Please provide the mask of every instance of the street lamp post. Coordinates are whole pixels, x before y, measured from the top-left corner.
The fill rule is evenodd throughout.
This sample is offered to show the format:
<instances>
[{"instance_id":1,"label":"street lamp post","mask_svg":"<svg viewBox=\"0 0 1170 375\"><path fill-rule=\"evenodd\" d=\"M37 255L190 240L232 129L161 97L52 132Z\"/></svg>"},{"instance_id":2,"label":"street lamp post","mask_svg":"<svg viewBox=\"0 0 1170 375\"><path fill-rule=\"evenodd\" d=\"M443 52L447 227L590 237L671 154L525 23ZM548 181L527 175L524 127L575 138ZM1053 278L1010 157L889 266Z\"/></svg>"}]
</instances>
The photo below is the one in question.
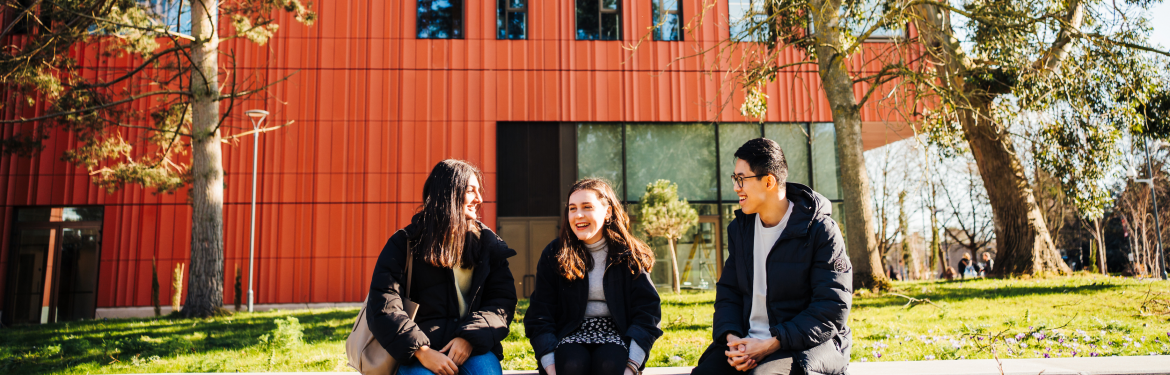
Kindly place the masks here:
<instances>
[{"instance_id":1,"label":"street lamp post","mask_svg":"<svg viewBox=\"0 0 1170 375\"><path fill-rule=\"evenodd\" d=\"M248 284L248 312L253 312L254 295L253 290L253 280L255 240L256 197L257 171L258 140L260 133L260 127L269 112L263 110L253 109L244 112L252 122L254 129L253 140L254 138L253 152L251 198L250 232L249 243Z\"/></svg>"},{"instance_id":2,"label":"street lamp post","mask_svg":"<svg viewBox=\"0 0 1170 375\"><path fill-rule=\"evenodd\" d=\"M1136 175L1136 171L1131 167L1129 171L1129 177L1136 182L1148 184L1150 191L1154 214L1153 216L1154 220L1157 245L1157 251L1159 260L1158 265L1160 269L1161 277L1164 281L1168 277L1166 269L1165 256L1164 258L1160 226L1158 215L1158 207L1156 199L1156 194L1154 188L1154 174L1152 168L1152 164L1149 152L1149 146L1148 137L1143 137L1145 151L1149 176L1149 179L1138 179Z\"/></svg>"}]
</instances>

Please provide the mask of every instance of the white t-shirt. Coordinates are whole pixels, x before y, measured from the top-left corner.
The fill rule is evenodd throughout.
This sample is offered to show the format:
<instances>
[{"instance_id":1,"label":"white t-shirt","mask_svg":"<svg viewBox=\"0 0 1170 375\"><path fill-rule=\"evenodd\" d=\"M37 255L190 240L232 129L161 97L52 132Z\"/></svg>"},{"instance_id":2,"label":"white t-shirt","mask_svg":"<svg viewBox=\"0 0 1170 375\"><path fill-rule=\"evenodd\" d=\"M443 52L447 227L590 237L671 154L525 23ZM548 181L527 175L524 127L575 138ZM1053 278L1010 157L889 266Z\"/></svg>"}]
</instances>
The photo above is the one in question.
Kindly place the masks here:
<instances>
[{"instance_id":1,"label":"white t-shirt","mask_svg":"<svg viewBox=\"0 0 1170 375\"><path fill-rule=\"evenodd\" d=\"M767 291L767 257L786 226L794 206L791 201L788 201L788 207L782 219L776 226L769 228L764 226L758 215L756 215L753 254L753 284L752 305L750 315L748 338L766 339L771 337L766 301Z\"/></svg>"}]
</instances>

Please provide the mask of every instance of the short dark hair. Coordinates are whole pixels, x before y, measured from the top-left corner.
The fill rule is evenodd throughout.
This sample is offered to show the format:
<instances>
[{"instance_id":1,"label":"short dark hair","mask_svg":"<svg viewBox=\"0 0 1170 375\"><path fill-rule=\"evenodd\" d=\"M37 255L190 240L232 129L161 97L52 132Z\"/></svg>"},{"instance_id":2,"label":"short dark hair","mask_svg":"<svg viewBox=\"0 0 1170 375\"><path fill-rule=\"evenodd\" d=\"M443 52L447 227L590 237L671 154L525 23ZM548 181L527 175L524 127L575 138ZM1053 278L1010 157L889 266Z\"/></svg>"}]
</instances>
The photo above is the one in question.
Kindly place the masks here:
<instances>
[{"instance_id":1,"label":"short dark hair","mask_svg":"<svg viewBox=\"0 0 1170 375\"><path fill-rule=\"evenodd\" d=\"M774 175L780 184L786 184L788 175L788 168L785 156L781 147L777 142L766 138L756 138L746 142L735 152L734 156L747 162L750 168L755 175L761 175L770 174Z\"/></svg>"}]
</instances>

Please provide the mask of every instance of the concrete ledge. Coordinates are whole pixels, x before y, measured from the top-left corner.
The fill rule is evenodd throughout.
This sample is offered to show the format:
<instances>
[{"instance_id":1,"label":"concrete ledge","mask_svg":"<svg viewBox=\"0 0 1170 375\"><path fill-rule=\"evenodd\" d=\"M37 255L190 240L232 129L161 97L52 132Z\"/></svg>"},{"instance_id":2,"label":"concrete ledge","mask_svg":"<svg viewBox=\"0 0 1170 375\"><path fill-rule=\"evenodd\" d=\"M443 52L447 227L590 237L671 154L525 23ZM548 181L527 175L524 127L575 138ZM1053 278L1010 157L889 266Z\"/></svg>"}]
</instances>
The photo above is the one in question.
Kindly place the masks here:
<instances>
[{"instance_id":1,"label":"concrete ledge","mask_svg":"<svg viewBox=\"0 0 1170 375\"><path fill-rule=\"evenodd\" d=\"M254 311L261 312L276 309L287 311L313 309L350 308L360 308L363 302L340 302L342 303L278 304L260 304L254 305ZM112 319L121 318L146 318L154 316L153 306L138 306L136 307L97 308L95 312L95 319L99 319L108 318ZM167 315L172 312L172 308L168 305L160 308L162 315ZM224 307L232 311L234 306L228 305ZM241 307L246 310L246 305Z\"/></svg>"},{"instance_id":2,"label":"concrete ledge","mask_svg":"<svg viewBox=\"0 0 1170 375\"><path fill-rule=\"evenodd\" d=\"M1170 356L1133 356L1126 357L1064 358L1042 359L1012 359L1002 360L1002 374L998 363L994 360L950 360L887 362L857 362L850 364L850 375L875 375L884 374L911 375L1095 375L1170 375ZM646 369L644 375L688 375L692 367L659 367ZM538 371L504 371L504 375L535 375ZM347 373L266 373L267 375L282 374L338 374L359 375L355 372Z\"/></svg>"}]
</instances>

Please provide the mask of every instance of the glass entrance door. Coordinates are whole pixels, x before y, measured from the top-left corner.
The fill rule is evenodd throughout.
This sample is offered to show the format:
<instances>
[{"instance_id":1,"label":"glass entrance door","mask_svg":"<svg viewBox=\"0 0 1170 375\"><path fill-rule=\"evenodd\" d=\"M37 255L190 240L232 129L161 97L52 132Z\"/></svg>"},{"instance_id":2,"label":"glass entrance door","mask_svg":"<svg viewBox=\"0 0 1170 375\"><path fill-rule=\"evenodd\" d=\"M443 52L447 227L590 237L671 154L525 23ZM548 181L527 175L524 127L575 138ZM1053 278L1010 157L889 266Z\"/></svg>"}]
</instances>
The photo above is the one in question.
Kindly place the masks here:
<instances>
[{"instance_id":1,"label":"glass entrance door","mask_svg":"<svg viewBox=\"0 0 1170 375\"><path fill-rule=\"evenodd\" d=\"M45 288L46 275L50 274L50 250L55 247L56 229L25 229L15 231L15 236L11 250L11 259L8 273L6 307L3 317L5 324L40 324L48 315L47 309L49 302Z\"/></svg>"},{"instance_id":2,"label":"glass entrance door","mask_svg":"<svg viewBox=\"0 0 1170 375\"><path fill-rule=\"evenodd\" d=\"M90 319L94 318L97 280L98 252L100 244L100 229L94 228L72 228L66 227L61 230L62 234L59 259L59 276L56 283L56 321Z\"/></svg>"},{"instance_id":3,"label":"glass entrance door","mask_svg":"<svg viewBox=\"0 0 1170 375\"><path fill-rule=\"evenodd\" d=\"M0 317L4 324L40 324L93 318L95 311L101 236L101 208L23 208L17 210L17 220L11 244L3 313Z\"/></svg>"}]
</instances>

